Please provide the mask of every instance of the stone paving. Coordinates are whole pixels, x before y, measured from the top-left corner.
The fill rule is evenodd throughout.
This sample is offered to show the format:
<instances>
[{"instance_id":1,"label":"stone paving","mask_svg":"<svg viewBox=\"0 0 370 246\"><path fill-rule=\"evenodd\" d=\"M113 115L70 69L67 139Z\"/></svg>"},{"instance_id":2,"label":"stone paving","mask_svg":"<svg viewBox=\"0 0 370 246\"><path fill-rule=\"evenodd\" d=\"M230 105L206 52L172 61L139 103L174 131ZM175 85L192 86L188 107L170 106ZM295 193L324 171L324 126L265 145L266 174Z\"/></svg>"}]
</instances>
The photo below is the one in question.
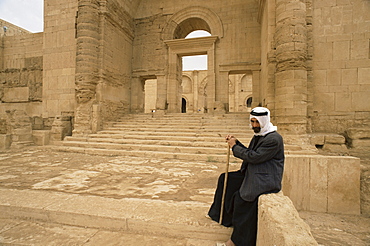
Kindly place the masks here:
<instances>
[{"instance_id":1,"label":"stone paving","mask_svg":"<svg viewBox=\"0 0 370 246\"><path fill-rule=\"evenodd\" d=\"M30 147L22 149L14 149L0 152L0 229L0 245L170 245L182 245L187 246L212 245L227 238L231 232L204 217L211 202L218 175L224 171L224 163L217 162L173 160L116 156L99 156L55 151L48 147ZM359 216L347 216L302 212L302 216L311 227L315 237L321 245L370 245L370 219ZM237 170L240 163L231 163L231 170ZM104 226L93 226L94 222L106 225ZM6 204L17 204L12 207Z\"/></svg>"},{"instance_id":2,"label":"stone paving","mask_svg":"<svg viewBox=\"0 0 370 246\"><path fill-rule=\"evenodd\" d=\"M139 245L134 243L139 241L141 245L214 245L218 237L211 239L212 232L206 231L201 238L192 238L186 228L179 226L179 224L202 226L206 225L219 234L226 233L222 240L227 238L230 230L218 225L204 217L212 200L215 185L222 163L210 162L190 162L174 160L161 160L146 158L115 156L99 156L52 151L47 147L31 147L26 149L5 151L0 154L0 190L3 214L11 214L0 220L0 244L59 245L62 241L69 242L73 245ZM136 216L129 221L123 219L126 229L114 225L116 218L122 216L124 208L133 210L125 218ZM90 226L91 219L110 226ZM24 219L30 216L31 220L13 219L18 215ZM167 223L174 222L166 227L155 223ZM169 232L172 228L178 229L182 232ZM45 218L34 213L47 213ZM3 205L17 204L9 208ZM107 222L100 217L108 217ZM138 221L146 221L145 226ZM139 227L152 227L143 230ZM77 215L71 219L71 214ZM167 231L163 234L160 230ZM59 215L54 213L64 213Z\"/></svg>"}]
</instances>

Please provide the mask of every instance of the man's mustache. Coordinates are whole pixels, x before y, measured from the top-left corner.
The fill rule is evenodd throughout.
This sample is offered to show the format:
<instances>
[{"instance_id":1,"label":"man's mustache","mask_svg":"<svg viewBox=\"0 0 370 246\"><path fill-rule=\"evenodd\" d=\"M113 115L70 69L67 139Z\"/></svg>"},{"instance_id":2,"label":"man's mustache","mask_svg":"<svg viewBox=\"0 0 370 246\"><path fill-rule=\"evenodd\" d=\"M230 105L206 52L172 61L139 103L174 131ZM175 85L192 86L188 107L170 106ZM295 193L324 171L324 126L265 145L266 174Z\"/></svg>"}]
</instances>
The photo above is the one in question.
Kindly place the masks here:
<instances>
[{"instance_id":1,"label":"man's mustache","mask_svg":"<svg viewBox=\"0 0 370 246\"><path fill-rule=\"evenodd\" d=\"M254 127L252 128L254 132L255 133L259 133L261 131L261 127Z\"/></svg>"}]
</instances>

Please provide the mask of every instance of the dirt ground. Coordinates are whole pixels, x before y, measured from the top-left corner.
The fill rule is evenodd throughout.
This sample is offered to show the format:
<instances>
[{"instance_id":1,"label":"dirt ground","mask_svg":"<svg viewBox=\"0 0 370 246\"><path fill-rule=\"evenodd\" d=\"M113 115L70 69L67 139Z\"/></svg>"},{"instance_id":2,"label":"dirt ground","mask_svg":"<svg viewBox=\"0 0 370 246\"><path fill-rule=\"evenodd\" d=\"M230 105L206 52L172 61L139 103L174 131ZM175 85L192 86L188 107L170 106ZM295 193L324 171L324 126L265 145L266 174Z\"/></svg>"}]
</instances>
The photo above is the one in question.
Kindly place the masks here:
<instances>
[{"instance_id":1,"label":"dirt ground","mask_svg":"<svg viewBox=\"0 0 370 246\"><path fill-rule=\"evenodd\" d=\"M197 201L205 203L211 203L218 175L224 170L223 163L211 162L191 162L176 160L165 160L149 159L119 156L98 156L54 151L47 147L30 147L19 150L9 150L0 152L0 188L26 190L45 190L85 195L90 195L114 198L122 198L131 197L136 198L181 201ZM361 157L362 177L361 175L362 211L367 212L360 216L304 212L300 212L301 217L309 224L313 235L320 245L370 245L369 189L370 185L370 154L353 152L352 155ZM233 163L231 169L237 169L240 164Z\"/></svg>"}]
</instances>

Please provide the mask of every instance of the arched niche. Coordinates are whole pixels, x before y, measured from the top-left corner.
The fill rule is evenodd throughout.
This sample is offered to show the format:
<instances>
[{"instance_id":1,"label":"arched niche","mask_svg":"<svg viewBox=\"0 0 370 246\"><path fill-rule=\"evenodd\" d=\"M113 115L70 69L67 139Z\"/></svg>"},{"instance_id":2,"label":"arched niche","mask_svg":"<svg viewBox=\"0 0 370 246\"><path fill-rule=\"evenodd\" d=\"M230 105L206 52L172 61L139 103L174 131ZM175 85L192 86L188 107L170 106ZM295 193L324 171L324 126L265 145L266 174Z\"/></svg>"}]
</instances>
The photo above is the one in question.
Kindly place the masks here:
<instances>
[{"instance_id":1,"label":"arched niche","mask_svg":"<svg viewBox=\"0 0 370 246\"><path fill-rule=\"evenodd\" d=\"M214 36L223 37L223 26L220 18L211 10L207 8L198 6L193 6L181 10L174 14L168 22L162 32L162 40L168 40L185 38L186 35L195 30L204 30L210 33Z\"/></svg>"}]
</instances>

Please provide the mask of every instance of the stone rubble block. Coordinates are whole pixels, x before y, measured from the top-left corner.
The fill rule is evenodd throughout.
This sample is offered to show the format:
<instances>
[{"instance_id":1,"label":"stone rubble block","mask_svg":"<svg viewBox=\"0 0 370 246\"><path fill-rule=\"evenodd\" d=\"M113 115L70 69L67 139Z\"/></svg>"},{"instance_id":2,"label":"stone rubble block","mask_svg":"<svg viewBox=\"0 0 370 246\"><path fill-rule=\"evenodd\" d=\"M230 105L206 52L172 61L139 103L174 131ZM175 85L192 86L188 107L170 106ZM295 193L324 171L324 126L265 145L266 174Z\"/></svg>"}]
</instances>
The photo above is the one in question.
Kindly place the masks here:
<instances>
[{"instance_id":1,"label":"stone rubble block","mask_svg":"<svg viewBox=\"0 0 370 246\"><path fill-rule=\"evenodd\" d=\"M50 142L50 130L33 130L32 137L33 137L33 141L36 145L41 146L48 145Z\"/></svg>"},{"instance_id":2,"label":"stone rubble block","mask_svg":"<svg viewBox=\"0 0 370 246\"><path fill-rule=\"evenodd\" d=\"M356 140L352 140L352 147L355 148L370 148L370 139L354 139Z\"/></svg>"},{"instance_id":3,"label":"stone rubble block","mask_svg":"<svg viewBox=\"0 0 370 246\"><path fill-rule=\"evenodd\" d=\"M352 139L370 139L370 128L349 128L346 132L349 138Z\"/></svg>"},{"instance_id":4,"label":"stone rubble block","mask_svg":"<svg viewBox=\"0 0 370 246\"><path fill-rule=\"evenodd\" d=\"M345 144L345 137L337 134L329 134L331 135L326 135L325 138L325 143L334 144Z\"/></svg>"},{"instance_id":5,"label":"stone rubble block","mask_svg":"<svg viewBox=\"0 0 370 246\"><path fill-rule=\"evenodd\" d=\"M370 149L370 128L351 128L346 131L347 135L351 140L351 144L353 148L362 149Z\"/></svg>"},{"instance_id":6,"label":"stone rubble block","mask_svg":"<svg viewBox=\"0 0 370 246\"><path fill-rule=\"evenodd\" d=\"M11 143L11 135L9 134L0 134L0 149L9 149L11 145L12 141Z\"/></svg>"},{"instance_id":7,"label":"stone rubble block","mask_svg":"<svg viewBox=\"0 0 370 246\"><path fill-rule=\"evenodd\" d=\"M298 245L302 246L309 245L318 245L311 233L310 228L300 217L291 200L280 191L279 193L262 195L259 197L258 226L257 246L274 245L294 246Z\"/></svg>"}]
</instances>

